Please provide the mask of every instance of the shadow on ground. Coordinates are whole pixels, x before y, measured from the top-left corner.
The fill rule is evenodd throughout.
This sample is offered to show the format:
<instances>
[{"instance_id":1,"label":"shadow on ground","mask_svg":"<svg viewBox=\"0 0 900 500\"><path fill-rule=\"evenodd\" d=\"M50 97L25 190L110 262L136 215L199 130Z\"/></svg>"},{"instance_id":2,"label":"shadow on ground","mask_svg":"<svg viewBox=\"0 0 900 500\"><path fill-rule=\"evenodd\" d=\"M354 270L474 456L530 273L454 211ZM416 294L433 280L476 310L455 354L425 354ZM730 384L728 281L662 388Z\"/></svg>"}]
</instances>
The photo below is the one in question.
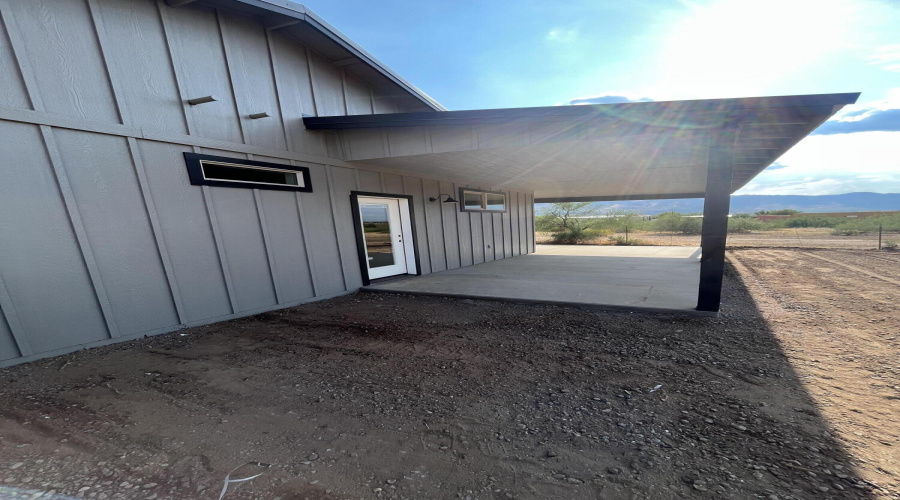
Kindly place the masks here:
<instances>
[{"instance_id":1,"label":"shadow on ground","mask_svg":"<svg viewBox=\"0 0 900 500\"><path fill-rule=\"evenodd\" d=\"M261 478L231 486L225 498L606 498L733 498L806 499L890 497L855 474L853 463L821 415L741 281L728 270L724 309L718 318L600 311L580 308L382 294L360 294L1 370L0 484L88 498L217 498L226 473L240 463L256 460L274 464Z\"/></svg>"}]
</instances>

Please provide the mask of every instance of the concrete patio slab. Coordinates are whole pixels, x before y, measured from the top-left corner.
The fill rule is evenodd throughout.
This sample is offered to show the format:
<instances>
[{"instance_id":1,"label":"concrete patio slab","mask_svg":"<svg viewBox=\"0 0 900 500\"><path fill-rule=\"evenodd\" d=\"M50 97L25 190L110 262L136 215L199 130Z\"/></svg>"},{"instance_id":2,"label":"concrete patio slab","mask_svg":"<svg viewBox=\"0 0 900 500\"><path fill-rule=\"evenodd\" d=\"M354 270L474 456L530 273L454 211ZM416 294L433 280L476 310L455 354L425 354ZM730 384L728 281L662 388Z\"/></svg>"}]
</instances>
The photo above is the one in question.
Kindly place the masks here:
<instances>
[{"instance_id":1,"label":"concrete patio slab","mask_svg":"<svg viewBox=\"0 0 900 500\"><path fill-rule=\"evenodd\" d=\"M538 245L536 253L447 271L377 283L362 288L367 291L482 298L662 310L694 311L697 304L700 265L698 248L686 247L563 246L555 245Z\"/></svg>"}]
</instances>

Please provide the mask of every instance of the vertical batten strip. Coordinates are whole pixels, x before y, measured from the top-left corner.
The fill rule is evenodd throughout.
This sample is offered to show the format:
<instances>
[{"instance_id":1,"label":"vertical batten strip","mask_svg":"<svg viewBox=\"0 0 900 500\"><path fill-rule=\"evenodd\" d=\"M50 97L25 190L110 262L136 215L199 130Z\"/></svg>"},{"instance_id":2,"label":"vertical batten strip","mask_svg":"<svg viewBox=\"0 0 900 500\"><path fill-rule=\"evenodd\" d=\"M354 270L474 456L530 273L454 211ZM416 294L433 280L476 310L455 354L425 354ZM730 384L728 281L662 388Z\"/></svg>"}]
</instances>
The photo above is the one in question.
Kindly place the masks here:
<instances>
[{"instance_id":1,"label":"vertical batten strip","mask_svg":"<svg viewBox=\"0 0 900 500\"><path fill-rule=\"evenodd\" d=\"M527 201L527 194L523 192L519 192L517 195L518 203L519 236L520 256L529 253L527 243L528 239L527 230L527 209L526 205Z\"/></svg>"},{"instance_id":2,"label":"vertical batten strip","mask_svg":"<svg viewBox=\"0 0 900 500\"><path fill-rule=\"evenodd\" d=\"M316 297L320 295L319 288L315 272L315 260L309 244L309 236L307 230L307 226L304 220L305 218L305 214L300 193L295 193L296 205L298 214L298 218L305 252L307 261L307 265L314 296ZM293 161L291 165L295 164Z\"/></svg>"},{"instance_id":3,"label":"vertical batten strip","mask_svg":"<svg viewBox=\"0 0 900 500\"><path fill-rule=\"evenodd\" d=\"M327 190L328 194L332 217L332 224L335 232L335 236L338 249L338 255L343 282L345 291L349 291L349 285L348 280L344 266L344 259L342 247L340 239L340 232L337 223L337 215L335 201L333 170L331 165L324 165L326 173Z\"/></svg>"},{"instance_id":4,"label":"vertical batten strip","mask_svg":"<svg viewBox=\"0 0 900 500\"><path fill-rule=\"evenodd\" d=\"M0 316L4 317L19 351L20 356L28 356L34 354L34 351L27 339L27 335L13 304L2 277L0 275Z\"/></svg>"},{"instance_id":5,"label":"vertical batten strip","mask_svg":"<svg viewBox=\"0 0 900 500\"><path fill-rule=\"evenodd\" d=\"M13 57L18 67L27 94L32 106L35 111L44 111L44 107L42 99L38 91L38 86L29 62L25 56L25 43L22 39L7 0L0 0L0 22L3 22L5 28L10 41Z\"/></svg>"},{"instance_id":6,"label":"vertical batten strip","mask_svg":"<svg viewBox=\"0 0 900 500\"><path fill-rule=\"evenodd\" d=\"M203 185L201 189L209 221L218 255L224 281L226 285L226 289L233 314L239 311L229 266L222 239L221 232L211 193L209 186ZM201 148L194 146L192 151L196 153L202 153Z\"/></svg>"},{"instance_id":7,"label":"vertical batten strip","mask_svg":"<svg viewBox=\"0 0 900 500\"><path fill-rule=\"evenodd\" d=\"M188 103L184 87L184 79L182 74L180 61L176 60L176 55L173 46L170 23L168 16L168 8L162 0L157 0L157 6L161 24L163 29L163 36L176 84L182 106L183 116L188 136L194 134L193 117L192 112Z\"/></svg>"},{"instance_id":8,"label":"vertical batten strip","mask_svg":"<svg viewBox=\"0 0 900 500\"><path fill-rule=\"evenodd\" d=\"M234 75L233 64L234 59L233 54L229 47L226 34L227 30L220 9L215 10L220 39L223 49L225 63L231 90L231 97L238 115L237 119L243 143L248 144L247 133L242 120L246 110L242 110L236 94L237 92L235 84L236 80Z\"/></svg>"},{"instance_id":9,"label":"vertical batten strip","mask_svg":"<svg viewBox=\"0 0 900 500\"><path fill-rule=\"evenodd\" d=\"M252 189L259 222L263 238L264 247L268 263L272 283L276 298L276 303L280 304L283 303L283 296L279 282L276 265L272 251L272 247L259 189Z\"/></svg>"},{"instance_id":10,"label":"vertical batten strip","mask_svg":"<svg viewBox=\"0 0 900 500\"><path fill-rule=\"evenodd\" d=\"M535 217L534 210L534 197L533 193L526 194L526 215L529 225L529 248L531 253L536 252L535 243L536 237L536 233L534 217Z\"/></svg>"},{"instance_id":11,"label":"vertical batten strip","mask_svg":"<svg viewBox=\"0 0 900 500\"><path fill-rule=\"evenodd\" d=\"M463 254L462 231L460 222L461 214L464 213L460 211L458 203L454 210L454 217L456 220L456 232L457 254L459 261L460 267L463 267ZM452 183L452 190L451 194L459 194L459 187L456 183ZM428 134L428 139L429 149L430 151L430 134ZM470 237L471 239L471 226L469 223ZM464 200L458 200L460 204ZM473 264L474 262L474 254L473 257Z\"/></svg>"},{"instance_id":12,"label":"vertical batten strip","mask_svg":"<svg viewBox=\"0 0 900 500\"><path fill-rule=\"evenodd\" d=\"M136 139L129 137L127 141L129 150L140 189L160 258L176 311L180 323L186 323L187 319L183 307L182 299L168 252L165 243L162 230L146 176L146 172L139 151Z\"/></svg>"},{"instance_id":13,"label":"vertical batten strip","mask_svg":"<svg viewBox=\"0 0 900 500\"><path fill-rule=\"evenodd\" d=\"M341 77L341 84L343 107L343 115L349 115L349 109L347 92L346 73L342 70L340 71Z\"/></svg>"},{"instance_id":14,"label":"vertical batten strip","mask_svg":"<svg viewBox=\"0 0 900 500\"><path fill-rule=\"evenodd\" d=\"M286 119L282 103L283 99L282 92L277 74L276 67L277 63L276 54L273 43L271 30L265 30L265 33L272 77L275 90L275 96L279 114L280 115L285 141L285 146L288 151L294 150L290 135L288 123Z\"/></svg>"},{"instance_id":15,"label":"vertical batten strip","mask_svg":"<svg viewBox=\"0 0 900 500\"><path fill-rule=\"evenodd\" d=\"M307 67L310 80L310 89L312 96L313 108L314 116L319 116L319 111L321 106L317 99L319 98L320 93L317 88L314 65L312 59L312 51L307 47L305 47L305 51L307 63Z\"/></svg>"},{"instance_id":16,"label":"vertical batten strip","mask_svg":"<svg viewBox=\"0 0 900 500\"><path fill-rule=\"evenodd\" d=\"M109 43L101 15L97 4L97 0L87 0L88 8L93 26L92 25L97 40L107 79L110 85L113 99L121 124L130 125L132 121L125 107L121 98L122 92L117 80L113 78L111 65L108 54Z\"/></svg>"},{"instance_id":17,"label":"vertical batten strip","mask_svg":"<svg viewBox=\"0 0 900 500\"><path fill-rule=\"evenodd\" d=\"M379 176L380 186L382 194L387 192L386 187L385 181L384 174L383 172L378 172Z\"/></svg>"},{"instance_id":18,"label":"vertical batten strip","mask_svg":"<svg viewBox=\"0 0 900 500\"><path fill-rule=\"evenodd\" d=\"M422 235L417 234L417 241L415 241L419 251L421 261L422 255L422 248L420 243L424 234L425 249L424 255L428 258L428 273L432 272L430 253L430 247L427 235L427 221L425 218L425 212L423 209L423 216L420 222L424 230ZM416 195L410 192L410 191L407 187L408 176L401 176L402 194L412 196L410 203L410 208L411 212L415 217L415 209L414 205L416 200ZM422 274L426 274L422 268L421 270L421 262L419 272Z\"/></svg>"},{"instance_id":19,"label":"vertical batten strip","mask_svg":"<svg viewBox=\"0 0 900 500\"><path fill-rule=\"evenodd\" d=\"M90 246L86 231L75 200L75 196L70 184L61 155L54 138L51 127L42 124L40 128L46 150L72 227L98 301L111 338L119 337L118 327L115 321L107 293L101 279L99 269Z\"/></svg>"},{"instance_id":20,"label":"vertical batten strip","mask_svg":"<svg viewBox=\"0 0 900 500\"><path fill-rule=\"evenodd\" d=\"M434 260L430 246L428 217L427 202L425 191L424 179L419 179L421 190L423 210L423 218L424 222L426 246L427 248L429 263L431 272L434 272Z\"/></svg>"}]
</instances>

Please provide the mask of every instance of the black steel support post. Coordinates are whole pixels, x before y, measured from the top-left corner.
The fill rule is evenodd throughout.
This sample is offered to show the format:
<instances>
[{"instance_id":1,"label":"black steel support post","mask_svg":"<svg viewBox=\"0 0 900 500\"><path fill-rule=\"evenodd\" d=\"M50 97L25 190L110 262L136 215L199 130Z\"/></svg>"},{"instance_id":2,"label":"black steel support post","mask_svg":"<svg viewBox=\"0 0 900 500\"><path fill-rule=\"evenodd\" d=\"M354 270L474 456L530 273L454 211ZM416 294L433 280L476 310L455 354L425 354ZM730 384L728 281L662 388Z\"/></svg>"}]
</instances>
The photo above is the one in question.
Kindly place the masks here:
<instances>
[{"instance_id":1,"label":"black steel support post","mask_svg":"<svg viewBox=\"0 0 900 500\"><path fill-rule=\"evenodd\" d=\"M728 218L734 157L734 148L737 135L737 124L730 121L716 134L711 139L708 161L708 166L702 226L700 279L697 311L718 312L720 307L724 268Z\"/></svg>"}]
</instances>

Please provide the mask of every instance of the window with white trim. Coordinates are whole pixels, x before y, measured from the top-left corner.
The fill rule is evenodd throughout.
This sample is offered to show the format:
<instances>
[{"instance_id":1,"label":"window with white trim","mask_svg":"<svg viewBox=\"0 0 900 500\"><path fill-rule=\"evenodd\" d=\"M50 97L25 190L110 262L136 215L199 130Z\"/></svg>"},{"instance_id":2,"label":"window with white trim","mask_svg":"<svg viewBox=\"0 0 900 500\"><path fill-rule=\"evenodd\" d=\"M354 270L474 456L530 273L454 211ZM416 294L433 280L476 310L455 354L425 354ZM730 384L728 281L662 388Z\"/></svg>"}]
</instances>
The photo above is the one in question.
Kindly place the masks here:
<instances>
[{"instance_id":1,"label":"window with white trim","mask_svg":"<svg viewBox=\"0 0 900 500\"><path fill-rule=\"evenodd\" d=\"M224 187L300 191L312 192L309 171L308 167L302 167L250 160L246 160L191 153L184 153L191 184Z\"/></svg>"},{"instance_id":2,"label":"window with white trim","mask_svg":"<svg viewBox=\"0 0 900 500\"><path fill-rule=\"evenodd\" d=\"M459 192L460 200L460 210L464 212L506 212L507 202L506 194L502 192L490 191L468 188L460 188Z\"/></svg>"}]
</instances>

